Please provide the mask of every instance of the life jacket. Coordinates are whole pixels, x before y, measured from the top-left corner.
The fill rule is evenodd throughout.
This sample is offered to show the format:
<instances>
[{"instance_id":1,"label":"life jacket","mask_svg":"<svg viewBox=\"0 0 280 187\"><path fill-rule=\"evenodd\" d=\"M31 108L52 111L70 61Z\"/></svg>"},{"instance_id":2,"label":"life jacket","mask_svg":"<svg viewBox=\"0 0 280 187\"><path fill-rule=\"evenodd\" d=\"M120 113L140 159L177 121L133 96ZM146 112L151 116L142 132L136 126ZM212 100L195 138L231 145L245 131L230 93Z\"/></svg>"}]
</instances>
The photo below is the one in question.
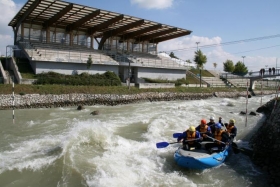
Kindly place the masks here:
<instances>
[{"instance_id":1,"label":"life jacket","mask_svg":"<svg viewBox=\"0 0 280 187\"><path fill-rule=\"evenodd\" d=\"M230 126L227 126L227 130L230 134L231 132L234 127L235 126L228 127Z\"/></svg>"},{"instance_id":2,"label":"life jacket","mask_svg":"<svg viewBox=\"0 0 280 187\"><path fill-rule=\"evenodd\" d=\"M224 131L225 130L220 130L220 132L217 132L217 129L214 134L214 138L220 141L222 140L222 134ZM217 142L217 144L221 144L221 142Z\"/></svg>"},{"instance_id":3,"label":"life jacket","mask_svg":"<svg viewBox=\"0 0 280 187\"><path fill-rule=\"evenodd\" d=\"M207 131L208 125L205 125L204 127L201 125L200 124L199 131L199 132L204 133L208 132ZM206 137L206 134L202 134L203 137Z\"/></svg>"},{"instance_id":4,"label":"life jacket","mask_svg":"<svg viewBox=\"0 0 280 187\"><path fill-rule=\"evenodd\" d=\"M193 132L188 131L186 132L187 136L186 140L187 138L187 140L191 140L195 139L196 133L197 132ZM194 144L194 141L189 141L186 143L190 144Z\"/></svg>"}]
</instances>

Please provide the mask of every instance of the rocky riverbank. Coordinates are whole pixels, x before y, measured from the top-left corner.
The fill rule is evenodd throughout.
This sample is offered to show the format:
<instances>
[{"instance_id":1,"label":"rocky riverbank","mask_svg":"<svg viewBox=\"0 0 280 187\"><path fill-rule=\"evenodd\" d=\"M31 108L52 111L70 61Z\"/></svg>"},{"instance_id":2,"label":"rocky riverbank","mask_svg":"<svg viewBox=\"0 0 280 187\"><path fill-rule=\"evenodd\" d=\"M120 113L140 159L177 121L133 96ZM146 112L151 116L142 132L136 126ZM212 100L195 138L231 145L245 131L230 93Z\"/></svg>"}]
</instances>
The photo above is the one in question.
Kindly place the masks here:
<instances>
[{"instance_id":1,"label":"rocky riverbank","mask_svg":"<svg viewBox=\"0 0 280 187\"><path fill-rule=\"evenodd\" d=\"M113 106L117 105L148 101L152 102L157 101L186 100L194 100L205 99L213 97L225 97L229 98L246 97L247 92L225 92L203 93L183 93L163 92L165 93L157 92L146 92L148 93L134 94L129 95L107 94L78 94L72 93L72 94L50 95L31 94L21 95L15 95L14 100L12 95L0 95L1 98L0 103L0 110L12 109L13 108L17 109L34 108L47 108L60 107L76 106L107 105ZM276 91L264 91L263 94L272 94ZM256 95L261 95L261 92L255 92Z\"/></svg>"},{"instance_id":2,"label":"rocky riverbank","mask_svg":"<svg viewBox=\"0 0 280 187\"><path fill-rule=\"evenodd\" d=\"M250 143L253 148L253 154L252 159L255 164L259 166L263 170L267 172L269 177L269 182L271 185L271 187L276 187L280 186L280 128L280 101L278 98L278 101L272 100L264 105L257 109L257 112L266 114L266 119L262 125L254 135L251 139Z\"/></svg>"}]
</instances>

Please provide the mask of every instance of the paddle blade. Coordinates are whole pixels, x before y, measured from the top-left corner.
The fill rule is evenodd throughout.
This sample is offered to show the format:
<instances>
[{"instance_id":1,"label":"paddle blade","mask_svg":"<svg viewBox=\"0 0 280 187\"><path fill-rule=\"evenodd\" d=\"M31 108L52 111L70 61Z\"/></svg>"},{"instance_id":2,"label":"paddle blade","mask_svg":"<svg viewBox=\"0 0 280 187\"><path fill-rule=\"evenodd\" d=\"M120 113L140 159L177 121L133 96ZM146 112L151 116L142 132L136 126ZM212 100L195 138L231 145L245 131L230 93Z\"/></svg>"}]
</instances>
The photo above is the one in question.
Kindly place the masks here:
<instances>
[{"instance_id":1,"label":"paddle blade","mask_svg":"<svg viewBox=\"0 0 280 187\"><path fill-rule=\"evenodd\" d=\"M181 133L174 133L173 136L173 138L177 138L181 135L183 134Z\"/></svg>"},{"instance_id":2,"label":"paddle blade","mask_svg":"<svg viewBox=\"0 0 280 187\"><path fill-rule=\"evenodd\" d=\"M159 148L164 148L168 146L170 144L167 142L160 142L156 144L156 147Z\"/></svg>"}]
</instances>

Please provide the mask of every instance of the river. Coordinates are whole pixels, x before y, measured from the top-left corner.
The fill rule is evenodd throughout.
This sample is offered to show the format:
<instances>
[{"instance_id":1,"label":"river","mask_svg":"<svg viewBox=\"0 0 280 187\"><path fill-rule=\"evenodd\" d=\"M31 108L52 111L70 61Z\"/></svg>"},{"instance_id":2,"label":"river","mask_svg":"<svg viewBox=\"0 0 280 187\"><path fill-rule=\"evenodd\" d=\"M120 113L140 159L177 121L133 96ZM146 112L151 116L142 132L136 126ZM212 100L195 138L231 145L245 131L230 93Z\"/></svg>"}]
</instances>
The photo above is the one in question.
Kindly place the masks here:
<instances>
[{"instance_id":1,"label":"river","mask_svg":"<svg viewBox=\"0 0 280 187\"><path fill-rule=\"evenodd\" d=\"M234 117L238 130L238 134L235 141L239 147L246 147L251 134L265 118L262 114L255 116L243 116L238 113L246 110L246 98L242 97L236 99L222 98L213 98L205 100L172 101L166 102L147 102L115 106L85 106L85 110L77 111L77 107L67 108L37 109L24 109L15 111L15 122L13 123L11 110L0 110L0 125L1 129L0 140L0 187L82 187L86 186L93 187L105 187L109 186L124 187L168 187L172 186L209 187L213 186L218 187L228 186L233 187L259 187L268 186L265 174L254 165L247 156L241 153L230 155L224 164L217 168L207 169L203 171L198 171L181 168L174 163L173 154L179 144L174 144L162 149L156 149L156 143L164 141L170 142L175 141L171 134L178 132L182 132L191 125L197 126L202 118L209 120L209 116L222 117L226 121ZM273 98L273 94L262 97L253 97L248 100L248 112L255 111L260 106L260 102L265 103ZM89 114L95 110L99 110L100 114L95 116Z\"/></svg>"}]
</instances>

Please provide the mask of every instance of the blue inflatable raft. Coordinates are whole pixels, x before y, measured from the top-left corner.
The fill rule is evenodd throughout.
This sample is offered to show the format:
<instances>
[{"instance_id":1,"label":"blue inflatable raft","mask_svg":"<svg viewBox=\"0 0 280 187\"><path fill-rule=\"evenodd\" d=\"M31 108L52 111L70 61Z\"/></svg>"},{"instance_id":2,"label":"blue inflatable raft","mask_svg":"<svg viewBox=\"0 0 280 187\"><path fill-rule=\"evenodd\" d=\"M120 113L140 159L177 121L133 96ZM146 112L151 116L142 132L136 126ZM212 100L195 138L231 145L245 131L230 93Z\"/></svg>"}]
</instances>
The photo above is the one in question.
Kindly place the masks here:
<instances>
[{"instance_id":1,"label":"blue inflatable raft","mask_svg":"<svg viewBox=\"0 0 280 187\"><path fill-rule=\"evenodd\" d=\"M204 169L216 167L222 164L226 159L228 157L231 146L229 145L226 146L223 151L218 152L217 147L216 149L214 148L212 153L211 153L204 148L205 144L211 142L202 142L202 149L184 150L180 147L176 150L174 154L174 158L177 164L182 167L192 169L197 169L202 170Z\"/></svg>"}]
</instances>

